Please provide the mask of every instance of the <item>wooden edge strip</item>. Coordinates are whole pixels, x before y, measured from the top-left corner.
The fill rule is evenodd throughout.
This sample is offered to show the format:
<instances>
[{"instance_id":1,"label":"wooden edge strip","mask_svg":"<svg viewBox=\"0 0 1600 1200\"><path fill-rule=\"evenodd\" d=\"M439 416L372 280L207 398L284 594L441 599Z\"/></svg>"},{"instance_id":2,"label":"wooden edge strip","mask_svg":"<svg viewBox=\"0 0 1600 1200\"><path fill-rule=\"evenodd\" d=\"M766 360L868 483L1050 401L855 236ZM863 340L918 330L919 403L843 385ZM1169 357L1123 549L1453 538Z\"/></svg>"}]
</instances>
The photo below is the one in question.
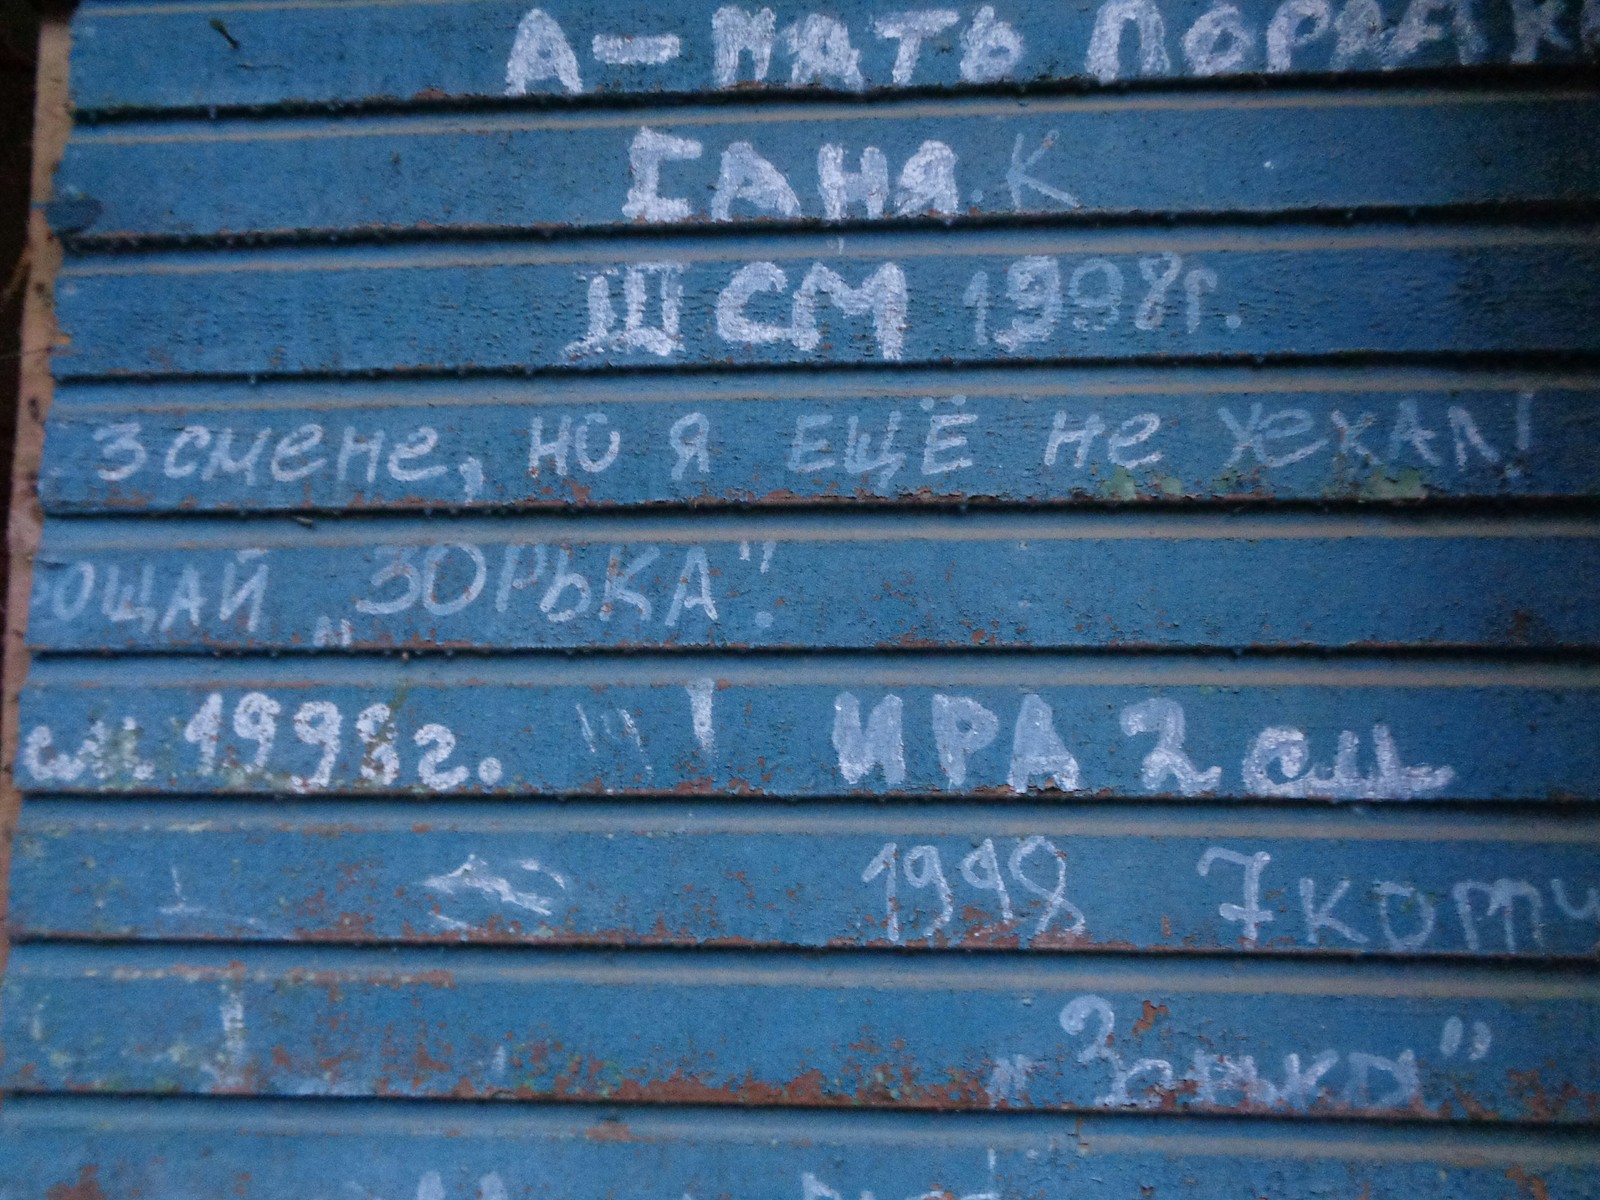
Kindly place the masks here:
<instances>
[{"instance_id":1,"label":"wooden edge strip","mask_svg":"<svg viewBox=\"0 0 1600 1200\"><path fill-rule=\"evenodd\" d=\"M6 527L9 562L3 644L0 660L0 972L3 976L9 948L8 927L10 849L22 799L13 772L18 744L18 701L29 667L26 627L34 555L40 540L42 517L37 488L47 415L54 397L50 353L59 338L54 306L54 285L63 254L45 219L43 205L51 199L55 174L63 156L72 125L69 91L70 31L64 14L45 15L40 24L27 241L28 279L23 308L19 363L19 398L8 518Z\"/></svg>"}]
</instances>

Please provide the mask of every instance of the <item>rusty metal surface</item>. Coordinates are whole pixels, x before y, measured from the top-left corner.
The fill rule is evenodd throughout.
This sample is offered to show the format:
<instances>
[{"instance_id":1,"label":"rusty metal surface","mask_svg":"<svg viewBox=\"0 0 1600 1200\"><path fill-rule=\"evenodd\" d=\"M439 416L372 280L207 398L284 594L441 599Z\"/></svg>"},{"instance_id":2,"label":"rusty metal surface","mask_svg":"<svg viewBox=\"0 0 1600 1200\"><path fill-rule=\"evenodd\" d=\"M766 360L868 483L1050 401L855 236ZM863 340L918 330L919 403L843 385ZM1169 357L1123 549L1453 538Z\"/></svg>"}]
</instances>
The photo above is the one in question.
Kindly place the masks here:
<instances>
[{"instance_id":1,"label":"rusty metal surface","mask_svg":"<svg viewBox=\"0 0 1600 1200\"><path fill-rule=\"evenodd\" d=\"M1575 1198L1600 1194L1600 633L1594 613L1600 253L1592 4L1358 0L900 9L853 0L822 12L721 6L129 1L85 6L73 26L78 123L47 214L67 246L32 588L13 768L26 799L15 844L10 961L0 992L0 1200L443 1199L1041 1200L1052 1196Z\"/></svg>"},{"instance_id":2,"label":"rusty metal surface","mask_svg":"<svg viewBox=\"0 0 1600 1200\"><path fill-rule=\"evenodd\" d=\"M636 1194L643 1181L668 1180L695 1196L723 1189L733 1194L814 1197L914 1194L918 1188L953 1197L1164 1194L1196 1198L1331 1195L1540 1198L1594 1196L1593 1142L1579 1131L1325 1123L1315 1128L1165 1114L1152 1120L1138 1116L947 1115L934 1122L921 1115L607 1106L568 1107L338 1101L198 1103L181 1099L99 1101L15 1098L7 1102L8 1119L32 1150L10 1182L13 1196L54 1195L62 1200L157 1194L177 1200L207 1200L230 1191L266 1194L276 1182L312 1180L310 1195L376 1197L494 1197L560 1193L579 1179L596 1194ZM181 1154L151 1155L151 1146L184 1147Z\"/></svg>"},{"instance_id":3,"label":"rusty metal surface","mask_svg":"<svg viewBox=\"0 0 1600 1200\"><path fill-rule=\"evenodd\" d=\"M907 810L838 805L815 813L747 802L635 807L580 805L531 810L492 805L350 805L340 802L91 801L36 797L18 834L11 928L20 940L416 943L424 941L540 945L891 947L1264 954L1586 958L1600 942L1600 912L1590 880L1600 829L1592 820L1451 816L1384 811L1323 813L1239 806L1229 811L922 804ZM1255 888L1254 916L1243 915L1249 881Z\"/></svg>"},{"instance_id":4,"label":"rusty metal surface","mask_svg":"<svg viewBox=\"0 0 1600 1200\"><path fill-rule=\"evenodd\" d=\"M1594 1044L1600 991L1591 972L1374 964L1351 967L1229 962L1029 959L1024 963L861 954L825 965L784 956L706 951L690 962L642 949L615 956L552 950L518 957L479 948L380 950L258 946L244 963L230 947L19 947L7 972L5 1033L9 1045L27 1047L0 1076L9 1091L490 1098L922 1109L1172 1109L1304 1116L1381 1114L1432 1119L1593 1124L1600 1101L1600 1075L1591 1056L1559 1053L1557 1046ZM86 1037L82 1019L114 1007L124 1018L98 1036Z\"/></svg>"}]
</instances>

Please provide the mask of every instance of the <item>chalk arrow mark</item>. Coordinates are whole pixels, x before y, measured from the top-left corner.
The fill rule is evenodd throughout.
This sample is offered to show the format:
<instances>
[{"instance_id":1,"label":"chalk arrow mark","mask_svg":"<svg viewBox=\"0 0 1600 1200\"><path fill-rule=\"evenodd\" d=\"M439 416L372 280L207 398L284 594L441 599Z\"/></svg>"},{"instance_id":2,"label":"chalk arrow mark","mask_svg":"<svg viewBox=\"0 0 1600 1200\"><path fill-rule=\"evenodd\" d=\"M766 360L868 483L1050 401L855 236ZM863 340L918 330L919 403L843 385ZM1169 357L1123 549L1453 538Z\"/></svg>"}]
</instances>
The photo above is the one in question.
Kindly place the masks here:
<instances>
[{"instance_id":1,"label":"chalk arrow mark","mask_svg":"<svg viewBox=\"0 0 1600 1200\"><path fill-rule=\"evenodd\" d=\"M474 891L543 916L551 916L553 900L533 892L516 890L507 879L494 873L489 863L470 853L467 860L452 872L423 880L423 886L452 895ZM543 870L537 862L523 863L524 870ZM564 888L566 882L558 880Z\"/></svg>"}]
</instances>

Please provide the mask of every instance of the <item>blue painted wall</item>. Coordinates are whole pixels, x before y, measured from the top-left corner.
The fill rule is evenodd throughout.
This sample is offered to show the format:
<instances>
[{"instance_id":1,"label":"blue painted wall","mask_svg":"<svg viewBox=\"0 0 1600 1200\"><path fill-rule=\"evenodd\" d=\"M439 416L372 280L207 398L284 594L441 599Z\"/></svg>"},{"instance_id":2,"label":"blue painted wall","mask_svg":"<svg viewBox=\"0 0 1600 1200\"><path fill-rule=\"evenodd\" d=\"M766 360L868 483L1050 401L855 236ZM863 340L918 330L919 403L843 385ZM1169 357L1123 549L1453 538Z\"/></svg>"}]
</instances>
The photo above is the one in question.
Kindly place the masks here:
<instances>
[{"instance_id":1,"label":"blue painted wall","mask_svg":"<svg viewBox=\"0 0 1600 1200\"><path fill-rule=\"evenodd\" d=\"M1600 446L1600 170L1594 4L1451 0L822 7L499 3L115 3L84 5L73 23L76 126L47 216L65 243L54 368L15 777L25 794L9 885L10 963L0 989L0 1200L376 1200L1031 1200L1063 1196L1575 1198L1600 1195L1600 631L1595 614Z\"/></svg>"}]
</instances>

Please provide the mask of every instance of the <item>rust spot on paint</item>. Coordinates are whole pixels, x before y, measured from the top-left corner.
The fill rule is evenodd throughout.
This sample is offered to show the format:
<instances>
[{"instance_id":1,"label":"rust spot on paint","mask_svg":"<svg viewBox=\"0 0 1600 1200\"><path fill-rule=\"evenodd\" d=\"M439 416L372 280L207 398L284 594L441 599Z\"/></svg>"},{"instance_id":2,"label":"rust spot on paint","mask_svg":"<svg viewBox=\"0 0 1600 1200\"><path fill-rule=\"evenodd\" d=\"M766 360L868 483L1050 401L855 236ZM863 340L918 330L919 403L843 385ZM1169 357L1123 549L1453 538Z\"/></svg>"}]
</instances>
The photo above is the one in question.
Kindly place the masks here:
<instances>
[{"instance_id":1,"label":"rust spot on paint","mask_svg":"<svg viewBox=\"0 0 1600 1200\"><path fill-rule=\"evenodd\" d=\"M1549 1191L1545 1182L1538 1177L1530 1174L1519 1166L1512 1166L1506 1170L1506 1176L1525 1194L1535 1200L1549 1200Z\"/></svg>"},{"instance_id":2,"label":"rust spot on paint","mask_svg":"<svg viewBox=\"0 0 1600 1200\"><path fill-rule=\"evenodd\" d=\"M1511 1069L1508 1073L1510 1091L1522 1101L1529 1116L1536 1120L1547 1121L1562 1119L1569 1107L1586 1111L1591 1120L1600 1108L1596 1097L1584 1094L1570 1080L1554 1091L1546 1087L1538 1069L1521 1070Z\"/></svg>"},{"instance_id":3,"label":"rust spot on paint","mask_svg":"<svg viewBox=\"0 0 1600 1200\"><path fill-rule=\"evenodd\" d=\"M604 1120L587 1128L584 1135L586 1140L593 1142L601 1142L624 1143L638 1140L627 1124L619 1120Z\"/></svg>"},{"instance_id":4,"label":"rust spot on paint","mask_svg":"<svg viewBox=\"0 0 1600 1200\"><path fill-rule=\"evenodd\" d=\"M1169 1008L1165 1005L1154 1004L1148 1000L1144 1000L1142 1006L1142 1016L1135 1021L1132 1027L1132 1032L1135 1037L1141 1036L1152 1028L1158 1019L1170 1015Z\"/></svg>"},{"instance_id":5,"label":"rust spot on paint","mask_svg":"<svg viewBox=\"0 0 1600 1200\"><path fill-rule=\"evenodd\" d=\"M1455 1101L1470 1118L1476 1120L1499 1120L1499 1114L1460 1088L1456 1088L1453 1093Z\"/></svg>"},{"instance_id":6,"label":"rust spot on paint","mask_svg":"<svg viewBox=\"0 0 1600 1200\"><path fill-rule=\"evenodd\" d=\"M671 790L672 794L685 795L714 795L717 789L714 778L707 776L701 776L681 780L675 783Z\"/></svg>"},{"instance_id":7,"label":"rust spot on paint","mask_svg":"<svg viewBox=\"0 0 1600 1200\"><path fill-rule=\"evenodd\" d=\"M1087 935L1056 929L1034 935L1029 942L1030 948L1056 950L1085 949L1096 945ZM1102 949L1122 949L1121 945L1107 942L1098 946Z\"/></svg>"},{"instance_id":8,"label":"rust spot on paint","mask_svg":"<svg viewBox=\"0 0 1600 1200\"><path fill-rule=\"evenodd\" d=\"M1525 645L1529 643L1534 618L1531 613L1524 609L1517 609L1512 612L1509 633L1509 638L1513 645Z\"/></svg>"},{"instance_id":9,"label":"rust spot on paint","mask_svg":"<svg viewBox=\"0 0 1600 1200\"><path fill-rule=\"evenodd\" d=\"M608 1098L622 1102L754 1105L770 1106L799 1105L816 1106L841 1103L839 1097L828 1092L826 1076L819 1069L800 1074L785 1084L771 1084L748 1075L741 1081L725 1086L710 1084L679 1073L659 1080L625 1080ZM586 1090L581 1088L557 1094L583 1096Z\"/></svg>"},{"instance_id":10,"label":"rust spot on paint","mask_svg":"<svg viewBox=\"0 0 1600 1200\"><path fill-rule=\"evenodd\" d=\"M417 1079L419 1083L430 1073L443 1073L450 1070L451 1063L434 1057L429 1052L425 1044L419 1041L415 1051L414 1064Z\"/></svg>"},{"instance_id":11,"label":"rust spot on paint","mask_svg":"<svg viewBox=\"0 0 1600 1200\"><path fill-rule=\"evenodd\" d=\"M86 1165L80 1169L77 1184L60 1183L48 1188L46 1192L47 1200L104 1200L105 1195L97 1182L98 1168L94 1165Z\"/></svg>"}]
</instances>

